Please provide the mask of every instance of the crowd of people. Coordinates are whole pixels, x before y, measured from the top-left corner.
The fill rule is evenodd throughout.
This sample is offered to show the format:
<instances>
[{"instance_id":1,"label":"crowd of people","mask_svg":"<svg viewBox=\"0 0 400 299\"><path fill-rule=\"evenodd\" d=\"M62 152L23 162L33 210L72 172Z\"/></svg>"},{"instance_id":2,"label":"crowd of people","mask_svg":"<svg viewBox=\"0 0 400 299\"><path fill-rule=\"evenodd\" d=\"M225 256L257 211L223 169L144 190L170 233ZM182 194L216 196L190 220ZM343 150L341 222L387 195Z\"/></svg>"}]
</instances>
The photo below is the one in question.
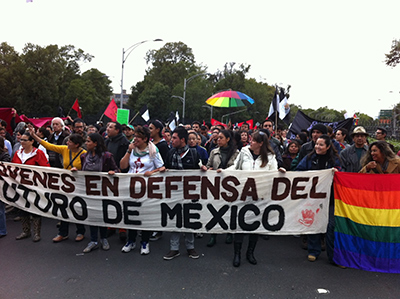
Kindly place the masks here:
<instances>
[{"instance_id":1,"label":"crowd of people","mask_svg":"<svg viewBox=\"0 0 400 299\"><path fill-rule=\"evenodd\" d=\"M287 130L274 127L274 122L268 119L252 130L246 122L240 127L228 128L222 125L213 126L208 123L193 122L191 125L179 126L172 131L159 120L152 120L145 126L131 125L122 125L117 122L109 122L105 127L100 124L88 125L81 119L77 118L67 126L63 119L55 117L47 127L36 128L31 124L12 122L13 135L7 133L4 121L0 121L0 161L65 169L72 171L88 171L105 172L111 175L119 172L138 173L148 176L170 169L197 169L220 172L227 170L295 171L318 170L332 168L336 171L371 173L400 173L400 159L394 152L394 147L385 141L385 130L380 128L376 132L377 141L369 145L367 139L369 135L363 127L355 127L351 134L343 127L335 131L322 124L315 124L308 132L305 128L292 141L286 138ZM119 237L123 243L122 252L127 253L136 248L136 237L140 234L140 253L146 255L150 253L150 241L155 241L162 237L162 232L139 231L90 226L90 242L83 248L83 252L88 253L100 247L104 250L110 250L108 238L118 231ZM317 260L322 251L326 250L329 260L333 265L334 229L334 199L332 190L329 206L329 220L326 234L303 235L300 242L303 248L308 250L307 258L311 263ZM17 219L21 221L22 231L15 239L20 240L32 237L33 242L41 241L41 217L24 211L19 210ZM239 267L241 263L241 249L245 234L226 234L225 243L233 243L233 267ZM173 231L170 235L170 249L163 259L170 260L180 255L179 248L181 233ZM195 249L195 237L202 237L202 234L184 233L187 255L196 260L199 256ZM257 261L254 254L258 238L258 234L249 234L246 258L248 262L255 265ZM57 225L59 230L52 241L56 243L69 239L69 223L61 220ZM5 211L5 204L0 200L0 238L7 235ZM81 224L76 224L75 242L80 242L85 238L86 228ZM217 235L211 233L207 246L212 247L216 244Z\"/></svg>"}]
</instances>

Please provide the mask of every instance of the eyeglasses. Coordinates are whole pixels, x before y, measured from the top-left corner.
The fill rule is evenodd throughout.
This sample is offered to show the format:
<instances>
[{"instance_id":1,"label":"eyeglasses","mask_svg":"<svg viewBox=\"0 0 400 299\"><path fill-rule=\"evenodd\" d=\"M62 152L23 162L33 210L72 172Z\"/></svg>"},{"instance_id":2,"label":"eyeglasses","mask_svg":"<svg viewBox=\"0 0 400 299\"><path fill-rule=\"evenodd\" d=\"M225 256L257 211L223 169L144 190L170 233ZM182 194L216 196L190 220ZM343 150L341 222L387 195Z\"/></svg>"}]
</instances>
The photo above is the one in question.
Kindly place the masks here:
<instances>
[{"instance_id":1,"label":"eyeglasses","mask_svg":"<svg viewBox=\"0 0 400 299\"><path fill-rule=\"evenodd\" d=\"M265 128L266 127L272 127L272 125L264 125L263 127Z\"/></svg>"},{"instance_id":2,"label":"eyeglasses","mask_svg":"<svg viewBox=\"0 0 400 299\"><path fill-rule=\"evenodd\" d=\"M381 134L383 133L381 132L376 132L376 135Z\"/></svg>"},{"instance_id":3,"label":"eyeglasses","mask_svg":"<svg viewBox=\"0 0 400 299\"><path fill-rule=\"evenodd\" d=\"M26 142L30 140L27 139L20 139L21 142Z\"/></svg>"}]
</instances>

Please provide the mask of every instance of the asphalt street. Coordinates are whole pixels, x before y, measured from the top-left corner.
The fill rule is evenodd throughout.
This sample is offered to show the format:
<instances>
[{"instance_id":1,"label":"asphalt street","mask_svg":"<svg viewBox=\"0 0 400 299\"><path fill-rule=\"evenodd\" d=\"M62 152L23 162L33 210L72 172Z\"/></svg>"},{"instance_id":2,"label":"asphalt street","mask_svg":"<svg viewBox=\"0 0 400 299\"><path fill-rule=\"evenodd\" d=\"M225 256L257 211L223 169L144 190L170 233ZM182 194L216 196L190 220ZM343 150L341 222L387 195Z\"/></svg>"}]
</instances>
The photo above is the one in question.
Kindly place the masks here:
<instances>
[{"instance_id":1,"label":"asphalt street","mask_svg":"<svg viewBox=\"0 0 400 299\"><path fill-rule=\"evenodd\" d=\"M75 225L70 225L70 239L56 244L51 242L57 231L55 220L43 219L42 240L34 244L31 239L16 241L15 236L21 232L21 223L12 221L13 214L7 218L8 235L0 240L0 299L31 298L216 298L400 298L400 276L396 274L389 274L363 271L354 269L341 269L329 264L325 253L315 262L306 261L307 252L300 248L300 239L292 236L271 236L269 240L260 239L255 252L258 264L254 266L248 263L242 255L242 265L238 268L232 267L233 245L224 244L225 235L219 235L216 246L210 248L206 247L208 236L195 240L196 250L201 256L198 260L191 259L187 256L182 237L181 242L181 256L169 261L163 260L163 255L169 251L169 233L165 233L162 239L151 243L149 256L141 256L137 248L129 253L121 253L122 244L117 235L109 237L111 248L108 252L99 249L87 254L82 253L89 240L89 232L87 228L86 237L81 243L74 242Z\"/></svg>"}]
</instances>

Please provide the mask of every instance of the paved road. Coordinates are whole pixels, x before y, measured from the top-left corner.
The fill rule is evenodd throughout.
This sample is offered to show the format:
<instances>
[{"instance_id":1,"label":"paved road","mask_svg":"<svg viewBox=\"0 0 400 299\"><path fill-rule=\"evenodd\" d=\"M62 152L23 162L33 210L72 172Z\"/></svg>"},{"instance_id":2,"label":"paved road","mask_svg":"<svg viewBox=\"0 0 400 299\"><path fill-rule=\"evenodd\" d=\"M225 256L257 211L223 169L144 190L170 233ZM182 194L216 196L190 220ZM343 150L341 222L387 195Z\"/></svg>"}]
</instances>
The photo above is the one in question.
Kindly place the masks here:
<instances>
[{"instance_id":1,"label":"paved road","mask_svg":"<svg viewBox=\"0 0 400 299\"><path fill-rule=\"evenodd\" d=\"M211 249L206 247L208 236L196 240L196 249L200 254L200 259L192 260L185 255L183 245L180 257L170 261L165 261L161 258L169 249L169 234L164 234L163 238L151 244L151 254L142 257L137 249L129 253L120 253L122 245L116 235L110 237L111 251L97 250L88 254L80 254L87 243L87 237L82 243L76 243L71 239L54 245L51 240L57 232L55 220L43 219L42 240L37 244L28 239L17 241L13 238L21 231L21 224L10 219L6 222L8 226L8 236L0 240L0 299L17 298L161 298L400 298L400 275L369 272L352 269L342 269L329 265L325 254L315 263L306 261L306 251L300 248L299 239L289 236L273 236L267 241L261 239L255 251L259 264L254 267L244 260L240 268L231 267L233 251L232 245L223 244L224 236L219 236L217 245ZM328 290L329 294L319 294L318 289ZM71 225L73 233L75 228Z\"/></svg>"}]
</instances>

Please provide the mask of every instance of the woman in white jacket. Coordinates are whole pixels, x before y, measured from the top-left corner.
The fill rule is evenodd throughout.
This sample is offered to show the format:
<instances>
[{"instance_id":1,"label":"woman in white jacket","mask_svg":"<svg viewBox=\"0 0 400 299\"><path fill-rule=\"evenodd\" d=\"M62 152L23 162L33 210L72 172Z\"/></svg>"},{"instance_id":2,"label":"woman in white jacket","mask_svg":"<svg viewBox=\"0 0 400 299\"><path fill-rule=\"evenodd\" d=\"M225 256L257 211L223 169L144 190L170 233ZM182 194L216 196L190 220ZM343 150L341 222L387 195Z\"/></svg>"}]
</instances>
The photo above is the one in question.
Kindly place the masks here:
<instances>
[{"instance_id":1,"label":"woman in white jacket","mask_svg":"<svg viewBox=\"0 0 400 299\"><path fill-rule=\"evenodd\" d=\"M269 142L269 132L266 130L261 130L252 134L252 138L250 145L242 148L233 165L227 169L246 170L263 170L267 171L278 170L277 160ZM241 254L241 250L244 234L235 234L234 239L234 252L233 267L240 267ZM249 239L248 248L246 253L246 257L249 262L254 265L258 263L257 262L254 256L254 252L258 239L258 234L250 234Z\"/></svg>"}]
</instances>

